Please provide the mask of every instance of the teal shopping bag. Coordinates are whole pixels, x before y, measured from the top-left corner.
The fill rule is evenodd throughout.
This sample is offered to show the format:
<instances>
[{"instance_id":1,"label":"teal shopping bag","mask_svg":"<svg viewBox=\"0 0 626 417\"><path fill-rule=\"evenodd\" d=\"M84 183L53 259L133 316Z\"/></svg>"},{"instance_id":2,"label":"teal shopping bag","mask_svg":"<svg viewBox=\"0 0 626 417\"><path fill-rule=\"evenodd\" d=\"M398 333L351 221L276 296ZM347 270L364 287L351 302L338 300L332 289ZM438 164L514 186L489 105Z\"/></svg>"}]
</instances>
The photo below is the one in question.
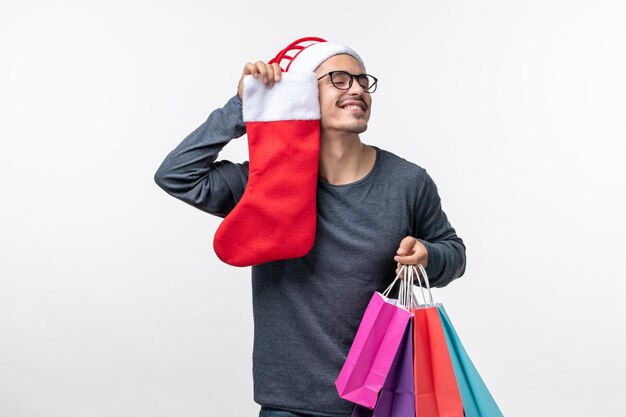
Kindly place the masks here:
<instances>
[{"instance_id":1,"label":"teal shopping bag","mask_svg":"<svg viewBox=\"0 0 626 417\"><path fill-rule=\"evenodd\" d=\"M466 417L503 417L503 415L462 345L458 336L443 306L437 305L438 312L442 323L456 378L463 404L464 411Z\"/></svg>"}]
</instances>

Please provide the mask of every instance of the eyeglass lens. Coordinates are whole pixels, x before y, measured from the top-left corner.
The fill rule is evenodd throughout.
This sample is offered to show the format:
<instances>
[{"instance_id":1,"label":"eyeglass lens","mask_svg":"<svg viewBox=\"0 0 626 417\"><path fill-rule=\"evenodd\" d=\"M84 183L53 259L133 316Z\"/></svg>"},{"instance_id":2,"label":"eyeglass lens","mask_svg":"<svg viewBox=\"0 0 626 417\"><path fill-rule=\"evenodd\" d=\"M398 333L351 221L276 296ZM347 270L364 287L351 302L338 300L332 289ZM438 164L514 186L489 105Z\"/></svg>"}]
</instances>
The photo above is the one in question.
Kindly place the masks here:
<instances>
[{"instance_id":1,"label":"eyeglass lens","mask_svg":"<svg viewBox=\"0 0 626 417\"><path fill-rule=\"evenodd\" d=\"M350 83L352 77L349 73L342 71L336 71L331 74L331 81L337 88L342 89L349 89ZM365 91L369 91L370 87L374 85L374 79L370 76L366 74L362 74L356 77L359 84Z\"/></svg>"}]
</instances>

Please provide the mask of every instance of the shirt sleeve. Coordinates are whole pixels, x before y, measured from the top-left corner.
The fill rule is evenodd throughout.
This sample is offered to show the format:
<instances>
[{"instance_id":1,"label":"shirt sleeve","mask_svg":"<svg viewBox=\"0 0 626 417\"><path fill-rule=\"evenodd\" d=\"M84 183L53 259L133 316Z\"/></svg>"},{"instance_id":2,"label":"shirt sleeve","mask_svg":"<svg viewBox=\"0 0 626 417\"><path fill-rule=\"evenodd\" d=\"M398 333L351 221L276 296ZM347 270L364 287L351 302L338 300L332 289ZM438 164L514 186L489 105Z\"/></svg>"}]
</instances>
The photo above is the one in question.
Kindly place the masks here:
<instances>
[{"instance_id":1,"label":"shirt sleeve","mask_svg":"<svg viewBox=\"0 0 626 417\"><path fill-rule=\"evenodd\" d=\"M205 212L224 218L235 206L242 196L248 180L249 162L235 163L225 160L215 162L219 153L228 142L245 134L246 130L242 114L242 99L236 94L221 108L214 110L205 122L190 134L173 150L169 153L154 175L154 179L158 186L171 195Z\"/></svg>"},{"instance_id":2,"label":"shirt sleeve","mask_svg":"<svg viewBox=\"0 0 626 417\"><path fill-rule=\"evenodd\" d=\"M442 287L447 285L455 279L460 277L464 274L466 265L466 249L462 239L455 232L442 208L441 201L437 187L430 175L426 172L423 182L417 193L415 226L417 231L415 236L426 248L428 252L428 264L425 269L432 287Z\"/></svg>"}]
</instances>

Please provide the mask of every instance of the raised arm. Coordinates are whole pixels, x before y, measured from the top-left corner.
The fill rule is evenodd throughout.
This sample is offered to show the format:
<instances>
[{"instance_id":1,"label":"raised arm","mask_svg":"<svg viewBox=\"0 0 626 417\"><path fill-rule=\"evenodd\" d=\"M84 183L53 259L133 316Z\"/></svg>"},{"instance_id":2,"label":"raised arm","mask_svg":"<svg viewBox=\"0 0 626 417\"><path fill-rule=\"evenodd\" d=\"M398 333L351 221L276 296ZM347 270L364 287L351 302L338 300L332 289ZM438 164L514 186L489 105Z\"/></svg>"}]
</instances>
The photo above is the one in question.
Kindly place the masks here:
<instances>
[{"instance_id":1,"label":"raised arm","mask_svg":"<svg viewBox=\"0 0 626 417\"><path fill-rule=\"evenodd\" d=\"M239 82L237 95L233 96L224 107L214 110L205 122L189 135L173 150L169 153L154 175L155 182L169 194L201 210L217 216L224 217L233 209L243 194L248 180L248 162L236 163L225 160L215 162L219 153L228 142L245 134L246 130L242 114L242 81L245 76L250 75L261 78L270 87L280 79L281 71L277 64L268 65L259 60L255 63L246 63Z\"/></svg>"},{"instance_id":2,"label":"raised arm","mask_svg":"<svg viewBox=\"0 0 626 417\"><path fill-rule=\"evenodd\" d=\"M221 149L232 139L242 136L246 131L242 116L242 102L239 96L235 95L221 108L214 110L205 122L190 134L173 150L169 153L154 175L155 182L169 194L201 210L224 218L234 207L244 192L248 176L248 162L234 163L226 160L215 162Z\"/></svg>"}]
</instances>

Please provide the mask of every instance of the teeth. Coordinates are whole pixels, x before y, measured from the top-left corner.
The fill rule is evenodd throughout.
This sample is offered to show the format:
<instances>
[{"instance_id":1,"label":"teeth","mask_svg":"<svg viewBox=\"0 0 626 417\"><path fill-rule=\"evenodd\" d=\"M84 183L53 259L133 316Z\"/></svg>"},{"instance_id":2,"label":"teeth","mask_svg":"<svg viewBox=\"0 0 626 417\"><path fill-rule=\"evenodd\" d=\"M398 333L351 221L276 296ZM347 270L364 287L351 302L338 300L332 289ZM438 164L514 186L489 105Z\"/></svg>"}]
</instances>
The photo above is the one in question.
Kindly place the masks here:
<instances>
[{"instance_id":1,"label":"teeth","mask_svg":"<svg viewBox=\"0 0 626 417\"><path fill-rule=\"evenodd\" d=\"M355 109L362 110L362 108L360 106L356 105L348 105L343 108L350 109Z\"/></svg>"}]
</instances>

